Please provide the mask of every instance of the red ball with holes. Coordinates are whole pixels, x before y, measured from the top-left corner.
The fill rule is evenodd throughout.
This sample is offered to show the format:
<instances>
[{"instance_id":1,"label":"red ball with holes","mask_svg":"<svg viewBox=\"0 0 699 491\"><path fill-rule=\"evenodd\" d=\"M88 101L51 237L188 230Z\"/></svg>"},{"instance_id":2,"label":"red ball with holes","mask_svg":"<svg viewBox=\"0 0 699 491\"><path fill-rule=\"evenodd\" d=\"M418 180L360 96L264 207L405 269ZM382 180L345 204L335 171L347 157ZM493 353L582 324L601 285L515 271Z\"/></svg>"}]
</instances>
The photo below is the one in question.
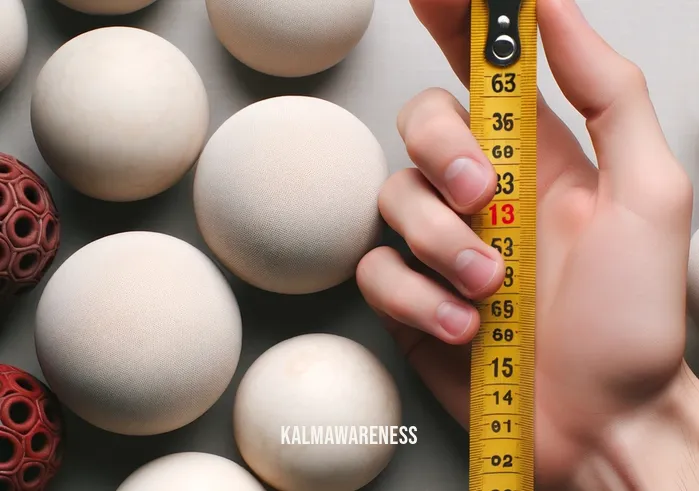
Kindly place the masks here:
<instances>
[{"instance_id":1,"label":"red ball with holes","mask_svg":"<svg viewBox=\"0 0 699 491\"><path fill-rule=\"evenodd\" d=\"M29 291L39 282L55 258L60 242L60 230L59 217L50 193L44 181L27 166L10 155L0 153L0 301Z\"/></svg>"},{"instance_id":2,"label":"red ball with holes","mask_svg":"<svg viewBox=\"0 0 699 491\"><path fill-rule=\"evenodd\" d=\"M63 443L63 427L60 405L51 391L42 383L31 375L15 367L0 364L0 491L43 491L61 464Z\"/></svg>"}]
</instances>

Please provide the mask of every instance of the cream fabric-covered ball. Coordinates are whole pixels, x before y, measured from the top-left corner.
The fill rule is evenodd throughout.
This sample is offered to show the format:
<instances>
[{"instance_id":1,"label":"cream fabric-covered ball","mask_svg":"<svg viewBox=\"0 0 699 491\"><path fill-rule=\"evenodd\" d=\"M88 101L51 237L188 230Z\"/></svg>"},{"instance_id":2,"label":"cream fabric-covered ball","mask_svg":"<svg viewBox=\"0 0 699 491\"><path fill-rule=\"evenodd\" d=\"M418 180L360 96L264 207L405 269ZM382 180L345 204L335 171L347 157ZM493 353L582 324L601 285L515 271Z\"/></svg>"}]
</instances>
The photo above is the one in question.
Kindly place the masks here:
<instances>
[{"instance_id":1,"label":"cream fabric-covered ball","mask_svg":"<svg viewBox=\"0 0 699 491\"><path fill-rule=\"evenodd\" d=\"M262 289L284 294L306 294L330 288L351 278L359 261L377 242L381 227L377 201L380 188L388 176L388 168L381 146L369 129L351 113L332 103L316 98L297 96L286 96L261 101L242 110L223 123L206 145L199 160L194 181L194 204L198 225L208 245L223 264L240 278Z\"/></svg>"},{"instance_id":2,"label":"cream fabric-covered ball","mask_svg":"<svg viewBox=\"0 0 699 491\"><path fill-rule=\"evenodd\" d=\"M38 305L35 338L38 358L47 382L62 402L84 420L105 430L128 435L153 435L177 429L197 419L217 401L229 385L238 363L241 347L241 319L236 299L223 274L209 258L188 243L167 235L149 232L127 232L102 238L85 246L66 260L49 280Z\"/></svg>"},{"instance_id":3,"label":"cream fabric-covered ball","mask_svg":"<svg viewBox=\"0 0 699 491\"><path fill-rule=\"evenodd\" d=\"M83 13L97 15L119 15L131 13L147 7L157 0L58 0L58 2L72 9Z\"/></svg>"},{"instance_id":4,"label":"cream fabric-covered ball","mask_svg":"<svg viewBox=\"0 0 699 491\"><path fill-rule=\"evenodd\" d=\"M216 455L193 452L173 454L159 458L143 466L130 475L120 486L116 491L264 491L262 485L246 470L234 462Z\"/></svg>"},{"instance_id":5,"label":"cream fabric-covered ball","mask_svg":"<svg viewBox=\"0 0 699 491\"><path fill-rule=\"evenodd\" d=\"M209 18L217 37L230 53L243 63L256 70L270 75L286 77L297 77L311 75L325 70L342 61L359 42L370 24L374 8L374 0L206 0Z\"/></svg>"},{"instance_id":6,"label":"cream fabric-covered ball","mask_svg":"<svg viewBox=\"0 0 699 491\"><path fill-rule=\"evenodd\" d=\"M21 0L2 0L0 3L0 92L7 87L20 69L26 53L28 41L28 27L26 13L23 4Z\"/></svg>"},{"instance_id":7,"label":"cream fabric-covered ball","mask_svg":"<svg viewBox=\"0 0 699 491\"><path fill-rule=\"evenodd\" d=\"M143 30L129 27L108 27L87 32L67 42L52 55L39 74L31 102L31 123L37 145L47 163L57 175L84 194L94 198L110 201L133 201L154 196L173 186L191 169L205 142L209 123L209 102L203 82L193 65L181 51L163 38Z\"/></svg>"},{"instance_id":8,"label":"cream fabric-covered ball","mask_svg":"<svg viewBox=\"0 0 699 491\"><path fill-rule=\"evenodd\" d=\"M251 366L242 379L236 394L234 410L234 425L235 439L242 456L253 471L271 486L281 491L354 491L368 484L388 465L394 454L395 446L378 436L378 427L397 427L401 425L401 406L398 391L392 378L377 358L363 346L349 339L329 334L309 334L283 341L262 354ZM325 438L309 446L314 430L317 436L320 429L334 433L366 430L377 427L374 439L338 440L325 444ZM299 437L292 437L295 430Z\"/></svg>"}]
</instances>

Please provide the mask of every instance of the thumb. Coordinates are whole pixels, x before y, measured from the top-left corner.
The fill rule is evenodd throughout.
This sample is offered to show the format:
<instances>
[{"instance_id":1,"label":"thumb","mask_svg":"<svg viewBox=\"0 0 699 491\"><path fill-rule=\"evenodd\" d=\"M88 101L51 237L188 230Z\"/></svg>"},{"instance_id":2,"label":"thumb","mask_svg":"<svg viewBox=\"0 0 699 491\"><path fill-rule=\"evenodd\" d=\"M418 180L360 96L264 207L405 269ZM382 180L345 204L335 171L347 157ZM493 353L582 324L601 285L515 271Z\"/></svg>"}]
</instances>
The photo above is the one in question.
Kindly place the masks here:
<instances>
[{"instance_id":1,"label":"thumb","mask_svg":"<svg viewBox=\"0 0 699 491\"><path fill-rule=\"evenodd\" d=\"M440 47L450 65L464 86L468 88L470 83L470 0L409 0L417 17Z\"/></svg>"},{"instance_id":2,"label":"thumb","mask_svg":"<svg viewBox=\"0 0 699 491\"><path fill-rule=\"evenodd\" d=\"M687 190L687 179L681 167L675 160L666 142L651 101L645 78L639 67L616 52L592 29L574 0L538 0L537 12L542 41L551 70L565 96L584 117L595 149L600 170L600 193L606 193L615 201L646 217L659 212L658 208L674 196Z\"/></svg>"}]
</instances>

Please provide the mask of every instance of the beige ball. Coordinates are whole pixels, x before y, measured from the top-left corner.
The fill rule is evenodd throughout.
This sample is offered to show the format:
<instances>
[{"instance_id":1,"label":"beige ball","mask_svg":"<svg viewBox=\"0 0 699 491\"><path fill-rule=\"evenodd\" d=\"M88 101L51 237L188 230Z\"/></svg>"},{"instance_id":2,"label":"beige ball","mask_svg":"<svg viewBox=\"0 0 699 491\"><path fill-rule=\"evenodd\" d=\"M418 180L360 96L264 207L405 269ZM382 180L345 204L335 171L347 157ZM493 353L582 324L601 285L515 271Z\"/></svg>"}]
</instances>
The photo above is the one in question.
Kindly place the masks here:
<instances>
[{"instance_id":1,"label":"beige ball","mask_svg":"<svg viewBox=\"0 0 699 491\"><path fill-rule=\"evenodd\" d=\"M155 0L58 0L58 2L72 9L83 13L97 15L119 15L132 13L148 6L155 2Z\"/></svg>"},{"instance_id":2,"label":"beige ball","mask_svg":"<svg viewBox=\"0 0 699 491\"><path fill-rule=\"evenodd\" d=\"M264 491L262 485L247 471L236 463L222 457L210 454L191 452L173 454L159 458L139 468L126 479L116 491L154 491L158 490L177 491Z\"/></svg>"},{"instance_id":3,"label":"beige ball","mask_svg":"<svg viewBox=\"0 0 699 491\"><path fill-rule=\"evenodd\" d=\"M205 142L209 121L209 104L203 81L192 64L182 52L163 38L143 30L126 27L108 27L87 32L67 42L52 55L39 74L31 102L31 122L36 142L46 162L57 175L86 196L109 201L135 201L159 194L177 183L192 167Z\"/></svg>"},{"instance_id":4,"label":"beige ball","mask_svg":"<svg viewBox=\"0 0 699 491\"><path fill-rule=\"evenodd\" d=\"M394 456L395 445L383 444L336 443L305 445L282 439L282 433L295 426L306 430L306 442L316 427L358 428L376 426L399 426L401 422L401 408L399 394L392 378L377 358L361 345L343 337L325 334L309 334L289 339L271 348L255 361L244 376L237 391L234 409L234 434L241 455L253 471L263 480L279 491L355 491L376 478Z\"/></svg>"},{"instance_id":5,"label":"beige ball","mask_svg":"<svg viewBox=\"0 0 699 491\"><path fill-rule=\"evenodd\" d=\"M374 8L374 0L265 0L206 0L209 18L217 37L230 53L243 63L256 70L271 75L285 77L297 77L311 75L325 70L339 63L352 51L362 38L370 23Z\"/></svg>"},{"instance_id":6,"label":"beige ball","mask_svg":"<svg viewBox=\"0 0 699 491\"><path fill-rule=\"evenodd\" d=\"M188 243L167 235L149 232L127 232L102 238L80 249L62 264L51 278L42 294L37 310L35 340L38 359L47 382L62 402L84 420L105 430L128 435L153 435L177 429L197 419L217 401L229 385L238 363L241 347L241 319L236 299L225 277L210 259Z\"/></svg>"},{"instance_id":7,"label":"beige ball","mask_svg":"<svg viewBox=\"0 0 699 491\"><path fill-rule=\"evenodd\" d=\"M377 202L379 191L389 172L382 148L369 129L358 119L343 108L321 99L297 96L287 96L264 100L247 107L228 119L209 140L199 160L194 181L194 204L198 225L208 245L221 262L240 278L262 289L285 294L304 294L328 289L350 279L363 255L374 246L380 233L381 223Z\"/></svg>"},{"instance_id":8,"label":"beige ball","mask_svg":"<svg viewBox=\"0 0 699 491\"><path fill-rule=\"evenodd\" d=\"M21 66L26 53L28 41L28 26L25 9L21 0L2 0L0 3L0 91L6 88L15 77Z\"/></svg>"}]
</instances>

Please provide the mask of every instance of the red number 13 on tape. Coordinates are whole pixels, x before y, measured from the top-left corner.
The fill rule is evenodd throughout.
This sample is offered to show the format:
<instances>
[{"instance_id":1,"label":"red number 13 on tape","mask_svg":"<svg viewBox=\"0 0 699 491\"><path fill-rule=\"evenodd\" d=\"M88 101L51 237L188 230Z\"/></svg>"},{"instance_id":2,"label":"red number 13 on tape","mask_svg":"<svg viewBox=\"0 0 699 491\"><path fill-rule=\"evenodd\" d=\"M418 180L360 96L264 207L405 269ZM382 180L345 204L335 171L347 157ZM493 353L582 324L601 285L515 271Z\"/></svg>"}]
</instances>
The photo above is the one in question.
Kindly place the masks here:
<instances>
[{"instance_id":1,"label":"red number 13 on tape","mask_svg":"<svg viewBox=\"0 0 699 491\"><path fill-rule=\"evenodd\" d=\"M513 224L515 220L515 209L513 205L509 203L503 204L495 203L489 208L491 220L491 225L496 226L500 224L509 225Z\"/></svg>"}]
</instances>

